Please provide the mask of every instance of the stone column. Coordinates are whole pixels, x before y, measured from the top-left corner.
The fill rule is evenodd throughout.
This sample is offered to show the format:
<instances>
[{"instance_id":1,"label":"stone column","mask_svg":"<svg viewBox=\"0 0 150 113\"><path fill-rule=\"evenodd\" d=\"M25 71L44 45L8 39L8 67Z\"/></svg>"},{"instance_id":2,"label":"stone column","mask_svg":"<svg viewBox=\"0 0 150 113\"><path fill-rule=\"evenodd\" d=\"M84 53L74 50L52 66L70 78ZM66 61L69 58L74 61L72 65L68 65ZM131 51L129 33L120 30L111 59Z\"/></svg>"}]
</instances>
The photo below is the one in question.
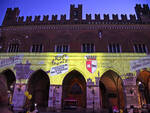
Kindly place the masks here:
<instances>
[{"instance_id":1,"label":"stone column","mask_svg":"<svg viewBox=\"0 0 150 113\"><path fill-rule=\"evenodd\" d=\"M95 102L95 111L98 112L100 111L100 104L101 106L100 102L101 104L100 100L101 102L100 97L100 89L99 85L100 77L95 77L96 83L94 90L95 88L95 100L94 98Z\"/></svg>"},{"instance_id":2,"label":"stone column","mask_svg":"<svg viewBox=\"0 0 150 113\"><path fill-rule=\"evenodd\" d=\"M26 88L26 84L22 84L22 85L20 88L18 83L17 82L15 85L13 96L12 102L14 106L14 110L17 111L18 111L22 110L25 102L25 98L26 98L24 94Z\"/></svg>"},{"instance_id":3,"label":"stone column","mask_svg":"<svg viewBox=\"0 0 150 113\"><path fill-rule=\"evenodd\" d=\"M55 111L60 112L61 111L61 107L62 93L62 86L55 85L51 86L53 85L50 86L49 94L48 107Z\"/></svg>"},{"instance_id":4,"label":"stone column","mask_svg":"<svg viewBox=\"0 0 150 113\"><path fill-rule=\"evenodd\" d=\"M99 112L100 110L100 94L99 87L95 86L94 89L95 93L94 100L94 110L95 112Z\"/></svg>"},{"instance_id":5,"label":"stone column","mask_svg":"<svg viewBox=\"0 0 150 113\"><path fill-rule=\"evenodd\" d=\"M56 111L59 112L61 111L61 107L62 97L62 86L56 86L56 93L55 91L56 99Z\"/></svg>"},{"instance_id":6,"label":"stone column","mask_svg":"<svg viewBox=\"0 0 150 113\"><path fill-rule=\"evenodd\" d=\"M88 79L87 82L87 87L86 91L87 89L86 95L87 93L87 100L86 98L87 102L87 106L86 107L88 112L94 111L95 112L99 112L100 110L100 97L99 92L100 94L99 89L99 84L94 85L94 81L93 83L91 79Z\"/></svg>"},{"instance_id":7,"label":"stone column","mask_svg":"<svg viewBox=\"0 0 150 113\"><path fill-rule=\"evenodd\" d=\"M138 98L139 100L138 96L139 98L138 93L138 88L136 84L136 76L132 76L134 75L132 73L125 75L128 76L127 78L123 80L124 86L124 91L126 99L126 107L127 109L130 108L131 104L132 105L135 107L139 107L139 102Z\"/></svg>"},{"instance_id":8,"label":"stone column","mask_svg":"<svg viewBox=\"0 0 150 113\"><path fill-rule=\"evenodd\" d=\"M53 86L51 84L49 88L49 93L48 106L50 109L53 108L53 96L54 92L53 94L54 89L53 91Z\"/></svg>"},{"instance_id":9,"label":"stone column","mask_svg":"<svg viewBox=\"0 0 150 113\"><path fill-rule=\"evenodd\" d=\"M87 111L91 112L93 109L93 98L92 89L92 85L87 85L87 87L86 91L87 97L86 101L87 103L86 107Z\"/></svg>"}]
</instances>

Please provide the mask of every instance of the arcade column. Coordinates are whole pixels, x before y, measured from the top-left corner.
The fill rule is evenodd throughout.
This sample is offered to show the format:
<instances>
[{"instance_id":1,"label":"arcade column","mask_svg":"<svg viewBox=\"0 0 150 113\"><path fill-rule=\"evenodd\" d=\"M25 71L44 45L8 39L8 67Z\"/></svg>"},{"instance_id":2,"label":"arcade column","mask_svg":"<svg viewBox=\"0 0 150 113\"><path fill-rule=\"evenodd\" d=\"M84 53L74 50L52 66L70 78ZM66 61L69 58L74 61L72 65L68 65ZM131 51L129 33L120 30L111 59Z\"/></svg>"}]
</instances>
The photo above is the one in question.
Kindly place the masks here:
<instances>
[{"instance_id":1,"label":"arcade column","mask_svg":"<svg viewBox=\"0 0 150 113\"><path fill-rule=\"evenodd\" d=\"M138 88L136 84L136 79L137 79L135 75L134 77L132 73L129 73L125 75L128 76L127 78L123 80L124 88L124 93L126 101L126 107L128 110L131 106L138 107L139 109L139 105L138 102L139 104L138 96L139 98L138 92Z\"/></svg>"},{"instance_id":2,"label":"arcade column","mask_svg":"<svg viewBox=\"0 0 150 113\"><path fill-rule=\"evenodd\" d=\"M96 82L95 86L93 81L92 83L92 80L90 79L87 80L87 92L86 93L87 97L86 101L87 99L87 104L86 108L88 112L99 112L100 110L100 93L99 86L99 82L98 83L97 81L99 81L99 79L100 78L95 78L96 80Z\"/></svg>"},{"instance_id":3,"label":"arcade column","mask_svg":"<svg viewBox=\"0 0 150 113\"><path fill-rule=\"evenodd\" d=\"M14 106L14 111L19 111L23 110L23 108L25 101L26 97L25 97L24 93L26 89L26 84L24 84L16 83L15 85L13 97L12 102Z\"/></svg>"},{"instance_id":4,"label":"arcade column","mask_svg":"<svg viewBox=\"0 0 150 113\"><path fill-rule=\"evenodd\" d=\"M62 93L62 86L58 85L51 85L49 89L49 95L48 106L50 109L51 110L59 112L61 111L61 107Z\"/></svg>"}]
</instances>

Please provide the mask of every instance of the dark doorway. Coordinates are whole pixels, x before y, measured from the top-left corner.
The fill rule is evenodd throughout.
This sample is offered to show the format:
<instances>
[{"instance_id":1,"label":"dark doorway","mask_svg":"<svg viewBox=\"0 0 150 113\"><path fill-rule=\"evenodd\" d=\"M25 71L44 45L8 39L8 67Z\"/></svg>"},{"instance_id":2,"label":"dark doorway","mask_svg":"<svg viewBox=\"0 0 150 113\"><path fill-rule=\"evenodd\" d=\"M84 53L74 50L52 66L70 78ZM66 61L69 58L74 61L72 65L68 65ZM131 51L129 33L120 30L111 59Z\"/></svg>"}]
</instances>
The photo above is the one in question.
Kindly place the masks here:
<instances>
[{"instance_id":1,"label":"dark doorway","mask_svg":"<svg viewBox=\"0 0 150 113\"><path fill-rule=\"evenodd\" d=\"M63 81L63 85L62 98L62 105L63 109L74 109L81 108L81 109L86 107L86 82L82 74L79 72L75 70L72 71L68 74L66 76Z\"/></svg>"},{"instance_id":2,"label":"dark doorway","mask_svg":"<svg viewBox=\"0 0 150 113\"><path fill-rule=\"evenodd\" d=\"M137 77L137 83L139 91L140 98L140 102L141 106L144 104L150 104L150 72L146 71L144 71L140 72L140 73Z\"/></svg>"},{"instance_id":3,"label":"dark doorway","mask_svg":"<svg viewBox=\"0 0 150 113\"><path fill-rule=\"evenodd\" d=\"M112 106L117 106L119 110L120 109L124 109L125 105L123 90L123 83L121 77L115 72L111 70L110 70L106 72L105 72L102 76L100 80L100 86L99 84L100 90L100 98L101 96L100 100L102 104L102 108L107 109L114 107Z\"/></svg>"},{"instance_id":4,"label":"dark doorway","mask_svg":"<svg viewBox=\"0 0 150 113\"><path fill-rule=\"evenodd\" d=\"M48 107L49 90L50 84L49 78L47 74L42 70L37 70L39 71L34 72L31 76L28 83L28 92L32 95L32 99L29 101L29 105L31 106L35 104L36 103L38 107L42 109L43 108Z\"/></svg>"},{"instance_id":5,"label":"dark doorway","mask_svg":"<svg viewBox=\"0 0 150 113\"><path fill-rule=\"evenodd\" d=\"M8 69L6 70L5 70L1 73L4 77L6 81L7 88L8 98L8 103L11 104L12 102L13 94L16 81L16 79L15 75L12 70Z\"/></svg>"}]
</instances>

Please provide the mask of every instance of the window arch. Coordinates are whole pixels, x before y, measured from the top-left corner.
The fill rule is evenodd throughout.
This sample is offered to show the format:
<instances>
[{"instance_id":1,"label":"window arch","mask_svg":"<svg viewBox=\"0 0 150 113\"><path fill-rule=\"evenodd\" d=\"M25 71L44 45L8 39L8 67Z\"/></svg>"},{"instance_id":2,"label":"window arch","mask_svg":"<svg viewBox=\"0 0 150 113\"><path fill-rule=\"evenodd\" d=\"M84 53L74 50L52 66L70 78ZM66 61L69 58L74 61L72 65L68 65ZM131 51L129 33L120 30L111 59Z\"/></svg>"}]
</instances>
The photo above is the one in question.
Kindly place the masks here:
<instances>
[{"instance_id":1,"label":"window arch","mask_svg":"<svg viewBox=\"0 0 150 113\"><path fill-rule=\"evenodd\" d=\"M7 52L19 52L19 48L21 44L20 42L21 41L17 39L13 39L8 43L8 47Z\"/></svg>"}]
</instances>

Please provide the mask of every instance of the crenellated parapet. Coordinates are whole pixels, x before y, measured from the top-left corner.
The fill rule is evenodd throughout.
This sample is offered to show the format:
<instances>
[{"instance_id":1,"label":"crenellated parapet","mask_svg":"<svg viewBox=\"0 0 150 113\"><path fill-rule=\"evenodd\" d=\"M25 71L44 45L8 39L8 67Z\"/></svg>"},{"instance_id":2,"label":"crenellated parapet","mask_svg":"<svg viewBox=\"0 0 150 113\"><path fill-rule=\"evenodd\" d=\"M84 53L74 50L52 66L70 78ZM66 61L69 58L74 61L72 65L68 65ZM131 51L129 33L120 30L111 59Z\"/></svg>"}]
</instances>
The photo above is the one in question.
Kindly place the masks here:
<instances>
[{"instance_id":1,"label":"crenellated parapet","mask_svg":"<svg viewBox=\"0 0 150 113\"><path fill-rule=\"evenodd\" d=\"M92 20L91 15L92 14L86 14L86 19L87 21L91 21Z\"/></svg>"},{"instance_id":2,"label":"crenellated parapet","mask_svg":"<svg viewBox=\"0 0 150 113\"><path fill-rule=\"evenodd\" d=\"M104 14L104 22L109 22L110 21L109 16L109 14Z\"/></svg>"},{"instance_id":3,"label":"crenellated parapet","mask_svg":"<svg viewBox=\"0 0 150 113\"><path fill-rule=\"evenodd\" d=\"M32 16L27 16L26 19L26 23L31 23L32 21Z\"/></svg>"},{"instance_id":4,"label":"crenellated parapet","mask_svg":"<svg viewBox=\"0 0 150 113\"><path fill-rule=\"evenodd\" d=\"M30 25L41 24L150 24L150 10L147 4L144 4L143 7L139 4L137 4L135 8L136 14L138 15L132 14L129 15L129 19L127 18L127 14L123 14L119 15L121 17L119 20L118 14L112 14L112 19L110 19L110 15L109 14L105 14L103 15L103 19L101 19L101 15L96 13L94 19L92 19L92 15L90 14L86 14L86 18L84 20L82 17L82 5L78 5L78 7L75 7L75 5L71 5L70 8L70 18L68 19L66 18L66 14L62 15L60 15L60 20L58 20L58 15L52 15L50 19L49 16L50 15L44 15L42 21L41 18L40 20L41 16L34 16L36 17L29 16L25 17L23 16L19 17L20 10L19 9L19 8L12 9L10 8L7 9L4 20L2 25L4 26L15 25L23 25L23 24L27 25L32 24Z\"/></svg>"},{"instance_id":5,"label":"crenellated parapet","mask_svg":"<svg viewBox=\"0 0 150 113\"><path fill-rule=\"evenodd\" d=\"M20 16L22 17L18 17L18 23L23 23L24 19L24 16Z\"/></svg>"},{"instance_id":6,"label":"crenellated parapet","mask_svg":"<svg viewBox=\"0 0 150 113\"><path fill-rule=\"evenodd\" d=\"M132 23L136 23L136 16L135 15L131 15L130 13L130 20L128 20Z\"/></svg>"},{"instance_id":7,"label":"crenellated parapet","mask_svg":"<svg viewBox=\"0 0 150 113\"><path fill-rule=\"evenodd\" d=\"M95 21L100 21L100 14L95 14Z\"/></svg>"},{"instance_id":8,"label":"crenellated parapet","mask_svg":"<svg viewBox=\"0 0 150 113\"><path fill-rule=\"evenodd\" d=\"M40 22L40 20L41 16L35 16L34 21L35 22Z\"/></svg>"},{"instance_id":9,"label":"crenellated parapet","mask_svg":"<svg viewBox=\"0 0 150 113\"><path fill-rule=\"evenodd\" d=\"M119 18L118 19L118 14L112 14L112 17L114 22L118 22Z\"/></svg>"},{"instance_id":10,"label":"crenellated parapet","mask_svg":"<svg viewBox=\"0 0 150 113\"><path fill-rule=\"evenodd\" d=\"M43 18L43 22L48 22L49 18L49 15L44 15Z\"/></svg>"},{"instance_id":11,"label":"crenellated parapet","mask_svg":"<svg viewBox=\"0 0 150 113\"><path fill-rule=\"evenodd\" d=\"M57 16L59 15L52 15L52 20L53 22L57 21Z\"/></svg>"},{"instance_id":12,"label":"crenellated parapet","mask_svg":"<svg viewBox=\"0 0 150 113\"><path fill-rule=\"evenodd\" d=\"M123 23L127 23L128 19L127 20L127 15L125 14L126 15L122 14L121 15L121 19Z\"/></svg>"},{"instance_id":13,"label":"crenellated parapet","mask_svg":"<svg viewBox=\"0 0 150 113\"><path fill-rule=\"evenodd\" d=\"M61 21L66 21L66 13L65 15L61 15Z\"/></svg>"}]
</instances>

